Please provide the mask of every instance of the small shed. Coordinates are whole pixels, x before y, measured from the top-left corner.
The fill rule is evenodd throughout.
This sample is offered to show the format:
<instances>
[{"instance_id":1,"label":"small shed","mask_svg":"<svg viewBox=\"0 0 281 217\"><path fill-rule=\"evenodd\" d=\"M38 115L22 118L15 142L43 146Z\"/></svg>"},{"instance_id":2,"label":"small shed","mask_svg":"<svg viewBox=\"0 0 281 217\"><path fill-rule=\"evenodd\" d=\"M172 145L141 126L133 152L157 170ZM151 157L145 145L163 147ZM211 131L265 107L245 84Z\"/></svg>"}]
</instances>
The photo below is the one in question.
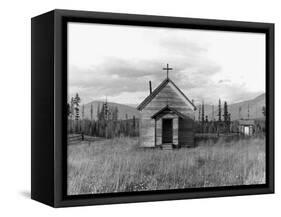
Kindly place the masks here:
<instances>
[{"instance_id":1,"label":"small shed","mask_svg":"<svg viewBox=\"0 0 281 217\"><path fill-rule=\"evenodd\" d=\"M140 146L145 147L162 147L168 145L172 147L180 147L185 146L189 147L194 146L194 121L195 117L194 111L197 109L194 105L176 85L172 80L167 77L155 90L151 91L149 95L141 102L137 108L141 112L140 125Z\"/></svg>"},{"instance_id":2,"label":"small shed","mask_svg":"<svg viewBox=\"0 0 281 217\"><path fill-rule=\"evenodd\" d=\"M255 126L255 120L251 119L243 119L239 120L239 132L244 135L246 136L250 136L254 134Z\"/></svg>"}]
</instances>

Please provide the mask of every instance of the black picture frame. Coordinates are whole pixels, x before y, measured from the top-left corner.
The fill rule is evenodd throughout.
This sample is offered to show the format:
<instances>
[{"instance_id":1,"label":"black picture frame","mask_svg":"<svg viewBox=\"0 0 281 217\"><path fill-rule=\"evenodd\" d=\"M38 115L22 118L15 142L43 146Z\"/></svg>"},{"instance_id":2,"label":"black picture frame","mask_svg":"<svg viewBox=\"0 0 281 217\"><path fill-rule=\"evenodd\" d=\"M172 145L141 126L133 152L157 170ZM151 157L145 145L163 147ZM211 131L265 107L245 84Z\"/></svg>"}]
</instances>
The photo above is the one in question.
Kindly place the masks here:
<instances>
[{"instance_id":1,"label":"black picture frame","mask_svg":"<svg viewBox=\"0 0 281 217\"><path fill-rule=\"evenodd\" d=\"M63 10L54 10L33 18L31 22L31 56L32 62L31 66L32 92L32 119L31 170L32 174L31 181L31 198L54 207L61 207L121 203L198 198L246 195L274 193L274 23L263 23L217 20L171 17L94 12ZM66 192L67 164L66 166L67 119L66 115L67 83L67 25L68 21L75 22L98 23L160 27L179 28L214 30L265 33L266 37L266 126L267 131L266 144L266 184L242 186L219 187L173 190L138 192L67 196Z\"/></svg>"}]
</instances>

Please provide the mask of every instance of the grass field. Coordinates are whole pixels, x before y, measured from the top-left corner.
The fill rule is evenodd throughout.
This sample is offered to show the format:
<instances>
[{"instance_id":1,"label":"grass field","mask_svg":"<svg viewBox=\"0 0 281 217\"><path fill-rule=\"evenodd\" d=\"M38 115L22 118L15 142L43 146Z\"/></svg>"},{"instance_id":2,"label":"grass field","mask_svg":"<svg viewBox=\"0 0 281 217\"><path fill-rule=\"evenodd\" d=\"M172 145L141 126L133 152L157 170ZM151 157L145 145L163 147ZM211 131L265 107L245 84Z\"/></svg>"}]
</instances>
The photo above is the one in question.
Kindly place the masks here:
<instances>
[{"instance_id":1,"label":"grass field","mask_svg":"<svg viewBox=\"0 0 281 217\"><path fill-rule=\"evenodd\" d=\"M216 143L210 142L200 143L198 147L194 148L185 148L167 151L155 149L141 149L137 147L137 140L130 138L116 138L116 139L93 142L84 142L68 146L68 195L74 195L79 194L102 193L154 190L203 187L260 184L265 183L265 140L260 138L254 138L236 141L226 142L220 141Z\"/></svg>"}]
</instances>

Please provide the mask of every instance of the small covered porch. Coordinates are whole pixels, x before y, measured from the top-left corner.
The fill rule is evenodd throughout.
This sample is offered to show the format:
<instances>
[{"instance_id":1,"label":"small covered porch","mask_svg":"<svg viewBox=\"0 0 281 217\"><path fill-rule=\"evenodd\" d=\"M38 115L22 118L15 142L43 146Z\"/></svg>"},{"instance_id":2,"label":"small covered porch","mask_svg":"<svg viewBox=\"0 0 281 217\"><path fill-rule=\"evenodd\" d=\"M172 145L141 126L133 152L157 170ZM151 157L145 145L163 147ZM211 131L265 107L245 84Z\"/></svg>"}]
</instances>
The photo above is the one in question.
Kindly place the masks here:
<instances>
[{"instance_id":1,"label":"small covered porch","mask_svg":"<svg viewBox=\"0 0 281 217\"><path fill-rule=\"evenodd\" d=\"M162 109L155 113L151 118L155 120L155 147L160 147L163 149L167 149L178 148L179 146L179 127L180 119L186 119L186 116L179 112L175 109L167 105Z\"/></svg>"}]
</instances>

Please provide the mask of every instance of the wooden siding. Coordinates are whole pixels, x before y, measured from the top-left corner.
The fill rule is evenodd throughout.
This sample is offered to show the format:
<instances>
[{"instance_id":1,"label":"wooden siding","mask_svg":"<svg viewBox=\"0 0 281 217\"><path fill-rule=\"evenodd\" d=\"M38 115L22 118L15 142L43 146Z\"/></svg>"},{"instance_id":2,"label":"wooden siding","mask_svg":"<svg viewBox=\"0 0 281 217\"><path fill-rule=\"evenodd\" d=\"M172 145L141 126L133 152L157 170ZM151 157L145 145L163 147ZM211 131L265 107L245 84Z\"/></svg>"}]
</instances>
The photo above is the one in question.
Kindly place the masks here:
<instances>
[{"instance_id":1,"label":"wooden siding","mask_svg":"<svg viewBox=\"0 0 281 217\"><path fill-rule=\"evenodd\" d=\"M168 104L171 108L172 107L181 113L188 116L192 116L194 112L192 108L185 101L182 97L180 93L169 83L168 83L157 96L156 95L152 101L142 110L147 110L151 111L151 116L164 107Z\"/></svg>"},{"instance_id":2,"label":"wooden siding","mask_svg":"<svg viewBox=\"0 0 281 217\"><path fill-rule=\"evenodd\" d=\"M156 125L156 131L155 129L155 120L151 118L154 114L166 106L167 104L191 119L194 119L194 112L192 108L186 102L182 97L180 93L169 83L152 99L152 101L141 111L140 126L140 145L144 147L154 147L156 143L157 145L162 143L162 126L157 123ZM179 144L179 134L177 137L173 137L175 143ZM177 127L179 127L179 124L172 123ZM158 132L161 127L161 133L158 135ZM155 136L155 130L157 133ZM174 135L178 134L174 132ZM176 129L173 130L176 131Z\"/></svg>"},{"instance_id":3,"label":"wooden siding","mask_svg":"<svg viewBox=\"0 0 281 217\"><path fill-rule=\"evenodd\" d=\"M160 146L162 143L162 121L161 119L157 121L156 122L156 137L155 135L156 141L156 146Z\"/></svg>"},{"instance_id":4,"label":"wooden siding","mask_svg":"<svg viewBox=\"0 0 281 217\"><path fill-rule=\"evenodd\" d=\"M146 105L150 103L152 99L162 91L164 87L168 84L175 90L184 101L184 102L192 108L192 110L195 110L196 108L195 106L178 87L173 82L173 81L168 78L166 78L158 87L153 90L151 94L146 97L140 104L137 108L139 110L143 110L144 107L146 107Z\"/></svg>"},{"instance_id":5,"label":"wooden siding","mask_svg":"<svg viewBox=\"0 0 281 217\"><path fill-rule=\"evenodd\" d=\"M174 145L178 145L178 138L179 124L178 125L179 121L179 118L177 117L178 118L174 118L173 121L173 143Z\"/></svg>"},{"instance_id":6,"label":"wooden siding","mask_svg":"<svg viewBox=\"0 0 281 217\"><path fill-rule=\"evenodd\" d=\"M151 119L140 119L140 146L147 147L154 147L155 145L155 120Z\"/></svg>"},{"instance_id":7,"label":"wooden siding","mask_svg":"<svg viewBox=\"0 0 281 217\"><path fill-rule=\"evenodd\" d=\"M184 119L180 118L179 121L179 145L181 146L185 146L190 147L194 146L194 120L190 119Z\"/></svg>"}]
</instances>

